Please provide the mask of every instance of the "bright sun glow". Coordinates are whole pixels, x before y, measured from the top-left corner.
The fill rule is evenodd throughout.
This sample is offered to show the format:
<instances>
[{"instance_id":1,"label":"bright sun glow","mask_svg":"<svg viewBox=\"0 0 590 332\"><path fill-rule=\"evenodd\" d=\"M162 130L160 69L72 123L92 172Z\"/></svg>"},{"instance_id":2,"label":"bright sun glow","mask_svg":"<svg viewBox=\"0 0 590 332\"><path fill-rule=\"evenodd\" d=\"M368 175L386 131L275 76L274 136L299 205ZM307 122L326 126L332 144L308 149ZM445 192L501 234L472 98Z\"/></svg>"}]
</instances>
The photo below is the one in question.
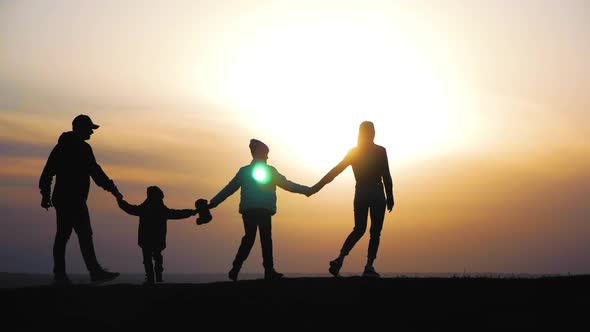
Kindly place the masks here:
<instances>
[{"instance_id":1,"label":"bright sun glow","mask_svg":"<svg viewBox=\"0 0 590 332\"><path fill-rule=\"evenodd\" d=\"M221 58L215 86L210 87L219 102L236 111L244 125L262 137L272 137L270 144L324 170L336 164L356 142L358 126L364 120L374 121L377 132L375 142L387 147L396 160L410 160L425 154L435 153L454 143L461 124L457 115L458 107L452 85L442 74L442 70L428 62L428 53L414 44L411 36L398 31L391 18L359 13L338 16L327 12L325 17L312 16L303 23L300 16L269 20L251 18L234 37L239 44ZM270 156L277 157L277 150L272 150Z\"/></svg>"},{"instance_id":2,"label":"bright sun glow","mask_svg":"<svg viewBox=\"0 0 590 332\"><path fill-rule=\"evenodd\" d=\"M269 169L267 165L263 163L257 163L254 167L252 172L252 176L258 183L263 184L268 184L271 178L270 170Z\"/></svg>"}]
</instances>

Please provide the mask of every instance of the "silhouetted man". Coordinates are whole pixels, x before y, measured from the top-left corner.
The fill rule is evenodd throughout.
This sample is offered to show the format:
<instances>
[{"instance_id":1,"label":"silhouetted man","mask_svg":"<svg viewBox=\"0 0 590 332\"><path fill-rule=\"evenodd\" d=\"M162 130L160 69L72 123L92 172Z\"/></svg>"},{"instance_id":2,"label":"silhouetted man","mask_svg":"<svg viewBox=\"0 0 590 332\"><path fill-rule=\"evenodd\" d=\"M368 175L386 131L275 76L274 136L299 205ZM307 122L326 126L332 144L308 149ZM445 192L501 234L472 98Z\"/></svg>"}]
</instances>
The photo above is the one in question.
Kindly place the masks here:
<instances>
[{"instance_id":1,"label":"silhouetted man","mask_svg":"<svg viewBox=\"0 0 590 332\"><path fill-rule=\"evenodd\" d=\"M312 188L289 181L273 167L267 164L269 149L267 145L257 139L251 139L249 146L253 159L249 165L241 167L235 176L210 202L209 208L214 208L235 192L241 188L240 196L239 211L242 215L245 234L242 239L228 276L231 280L236 281L243 263L247 258L255 241L257 228L260 234L260 240L262 252L265 279L279 279L284 275L274 270L271 220L276 211L276 186L285 190L310 196Z\"/></svg>"},{"instance_id":2,"label":"silhouetted man","mask_svg":"<svg viewBox=\"0 0 590 332\"><path fill-rule=\"evenodd\" d=\"M57 227L53 248L54 266L53 270L55 284L67 285L71 283L66 273L65 258L66 245L71 235L72 230L76 230L82 255L92 281L97 282L109 281L117 277L119 273L108 271L101 267L96 257L92 237L92 230L86 201L88 196L91 176L97 185L110 192L116 197L120 195L114 183L96 162L91 146L85 142L99 126L93 123L87 115L79 115L72 121L73 131L62 133L57 144L52 150L40 177L39 186L42 196L41 206L46 209L54 205L56 211ZM56 178L52 197L51 195L51 187L53 175Z\"/></svg>"},{"instance_id":3,"label":"silhouetted man","mask_svg":"<svg viewBox=\"0 0 590 332\"><path fill-rule=\"evenodd\" d=\"M312 187L314 193L330 182L351 164L356 181L354 201L354 217L355 225L353 231L349 234L342 247L339 256L330 262L329 272L337 277L345 258L366 231L368 214L370 212L371 219L370 236L367 260L363 276L380 277L372 266L377 254L386 206L390 213L394 205L394 201L391 178L386 150L384 147L374 144L375 130L372 122L367 121L360 123L357 147L350 150L343 160L326 174L317 184Z\"/></svg>"}]
</instances>

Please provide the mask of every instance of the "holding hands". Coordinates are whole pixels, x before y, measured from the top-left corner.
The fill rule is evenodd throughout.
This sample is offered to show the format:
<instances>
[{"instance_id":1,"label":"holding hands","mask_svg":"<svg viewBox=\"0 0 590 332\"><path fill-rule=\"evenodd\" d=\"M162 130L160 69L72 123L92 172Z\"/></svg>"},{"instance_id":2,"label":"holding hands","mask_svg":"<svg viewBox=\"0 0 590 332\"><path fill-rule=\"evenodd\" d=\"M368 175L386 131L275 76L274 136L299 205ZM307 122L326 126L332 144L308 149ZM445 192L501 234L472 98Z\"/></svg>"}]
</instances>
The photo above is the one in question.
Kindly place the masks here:
<instances>
[{"instance_id":1,"label":"holding hands","mask_svg":"<svg viewBox=\"0 0 590 332\"><path fill-rule=\"evenodd\" d=\"M320 191L324 186L324 185L319 182L317 183L311 188L312 190L312 194L314 194Z\"/></svg>"},{"instance_id":2,"label":"holding hands","mask_svg":"<svg viewBox=\"0 0 590 332\"><path fill-rule=\"evenodd\" d=\"M320 183L318 183L311 187L309 187L309 190L304 194L308 197L309 197L318 192L322 189L323 185L320 185Z\"/></svg>"},{"instance_id":3,"label":"holding hands","mask_svg":"<svg viewBox=\"0 0 590 332\"><path fill-rule=\"evenodd\" d=\"M325 185L326 184L321 181L320 181L313 186L308 188L310 189L304 194L308 197L312 196L314 194L320 191ZM386 201L387 211L392 212L394 205L394 198L392 193L391 195L387 195Z\"/></svg>"},{"instance_id":4,"label":"holding hands","mask_svg":"<svg viewBox=\"0 0 590 332\"><path fill-rule=\"evenodd\" d=\"M115 181L110 180L105 189L106 190L108 191L119 201L123 199L123 196L119 191L117 187L114 182Z\"/></svg>"},{"instance_id":5,"label":"holding hands","mask_svg":"<svg viewBox=\"0 0 590 332\"><path fill-rule=\"evenodd\" d=\"M117 189L117 191L112 193L113 195L117 200L118 201L119 201L123 200L123 196Z\"/></svg>"}]
</instances>

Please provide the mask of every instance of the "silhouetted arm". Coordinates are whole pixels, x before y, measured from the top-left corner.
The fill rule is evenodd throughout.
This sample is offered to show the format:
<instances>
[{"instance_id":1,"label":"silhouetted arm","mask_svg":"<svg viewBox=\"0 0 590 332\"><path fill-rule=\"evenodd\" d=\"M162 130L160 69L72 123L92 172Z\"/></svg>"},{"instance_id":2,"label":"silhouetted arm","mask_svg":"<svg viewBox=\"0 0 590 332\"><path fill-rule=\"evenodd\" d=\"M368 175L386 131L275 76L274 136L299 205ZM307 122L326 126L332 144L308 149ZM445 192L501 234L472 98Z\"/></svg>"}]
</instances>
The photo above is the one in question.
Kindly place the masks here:
<instances>
[{"instance_id":1,"label":"silhouetted arm","mask_svg":"<svg viewBox=\"0 0 590 332\"><path fill-rule=\"evenodd\" d=\"M197 210L195 209L168 209L168 212L167 219L184 219L193 216L197 214Z\"/></svg>"},{"instance_id":2,"label":"silhouetted arm","mask_svg":"<svg viewBox=\"0 0 590 332\"><path fill-rule=\"evenodd\" d=\"M131 215L138 216L139 216L141 211L139 206L130 204L123 199L118 199L120 200L117 200L118 205L122 210Z\"/></svg>"},{"instance_id":3,"label":"silhouetted arm","mask_svg":"<svg viewBox=\"0 0 590 332\"><path fill-rule=\"evenodd\" d=\"M391 212L393 208L394 204L393 187L392 179L389 168L387 154L385 148L384 150L384 161L382 179L384 186L386 194L387 209Z\"/></svg>"},{"instance_id":4,"label":"silhouetted arm","mask_svg":"<svg viewBox=\"0 0 590 332\"><path fill-rule=\"evenodd\" d=\"M52 206L51 201L51 188L53 177L57 174L57 170L59 166L59 160L62 152L62 148L58 143L52 150L45 165L40 177L39 182L39 187L42 197L42 201L41 206L46 209Z\"/></svg>"},{"instance_id":5,"label":"silhouetted arm","mask_svg":"<svg viewBox=\"0 0 590 332\"><path fill-rule=\"evenodd\" d=\"M96 184L101 187L105 190L110 192L114 194L118 194L118 190L115 185L113 181L108 177L101 167L96 161L95 157L92 151L91 146L90 149L89 163L90 175Z\"/></svg>"},{"instance_id":6,"label":"silhouetted arm","mask_svg":"<svg viewBox=\"0 0 590 332\"><path fill-rule=\"evenodd\" d=\"M325 185L329 183L343 171L351 164L351 158L352 150L344 158L344 159L333 168L317 183L311 188L314 193L322 189Z\"/></svg>"},{"instance_id":7,"label":"silhouetted arm","mask_svg":"<svg viewBox=\"0 0 590 332\"><path fill-rule=\"evenodd\" d=\"M280 174L277 170L273 168L274 173L273 178L277 186L287 191L295 193L303 194L309 196L311 193L311 188L307 186L301 185L293 182L287 179L284 175Z\"/></svg>"},{"instance_id":8,"label":"silhouetted arm","mask_svg":"<svg viewBox=\"0 0 590 332\"><path fill-rule=\"evenodd\" d=\"M241 171L239 171L231 181L214 197L210 200L209 208L213 208L217 206L234 193L240 188L241 184Z\"/></svg>"}]
</instances>

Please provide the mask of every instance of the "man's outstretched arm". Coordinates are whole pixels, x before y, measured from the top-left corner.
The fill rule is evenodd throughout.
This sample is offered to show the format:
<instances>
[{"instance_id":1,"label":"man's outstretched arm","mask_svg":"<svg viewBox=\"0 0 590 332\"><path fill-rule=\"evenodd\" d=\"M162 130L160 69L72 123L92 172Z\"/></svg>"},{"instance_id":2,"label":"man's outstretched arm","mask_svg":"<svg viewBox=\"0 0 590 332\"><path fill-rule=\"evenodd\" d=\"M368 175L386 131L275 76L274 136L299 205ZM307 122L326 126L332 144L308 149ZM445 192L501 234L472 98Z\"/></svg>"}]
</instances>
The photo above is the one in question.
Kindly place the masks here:
<instances>
[{"instance_id":1,"label":"man's outstretched arm","mask_svg":"<svg viewBox=\"0 0 590 332\"><path fill-rule=\"evenodd\" d=\"M108 191L118 198L121 196L113 180L108 177L101 167L97 162L91 149L90 152L90 159L89 161L90 165L89 170L90 168L90 175L96 184L105 190Z\"/></svg>"}]
</instances>

